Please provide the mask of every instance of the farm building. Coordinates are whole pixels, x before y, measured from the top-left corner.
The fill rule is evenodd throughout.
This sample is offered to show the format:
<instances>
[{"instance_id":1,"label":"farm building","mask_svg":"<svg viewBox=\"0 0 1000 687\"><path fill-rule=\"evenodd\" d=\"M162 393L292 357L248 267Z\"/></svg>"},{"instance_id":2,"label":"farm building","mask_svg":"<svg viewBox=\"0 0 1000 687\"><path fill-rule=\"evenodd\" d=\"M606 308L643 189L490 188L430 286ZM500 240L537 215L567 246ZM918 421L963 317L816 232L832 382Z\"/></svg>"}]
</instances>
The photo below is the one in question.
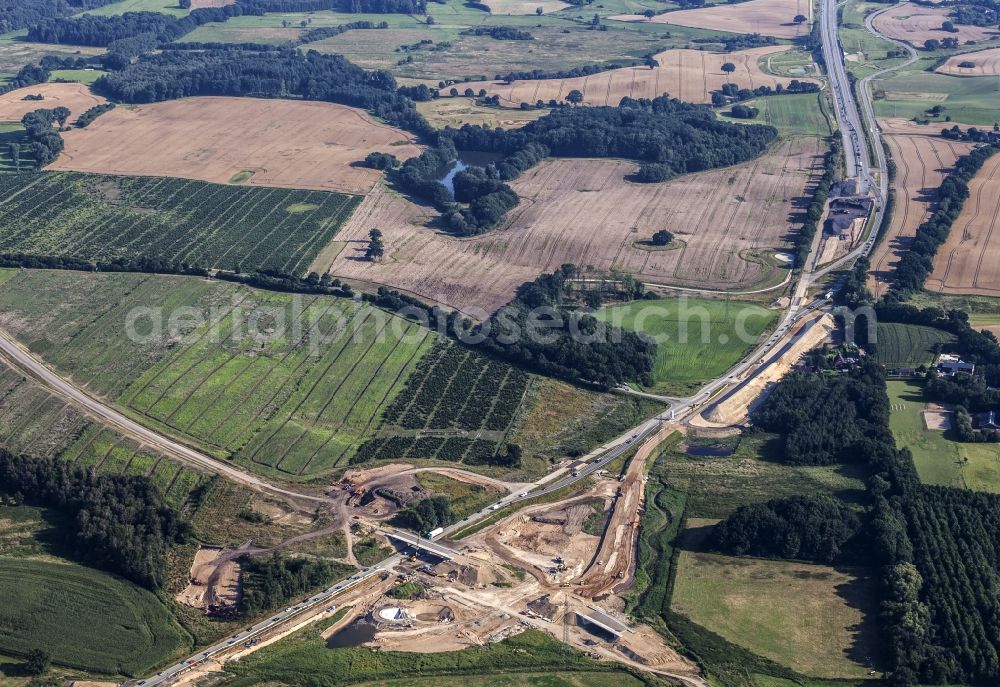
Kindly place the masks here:
<instances>
[{"instance_id":1,"label":"farm building","mask_svg":"<svg viewBox=\"0 0 1000 687\"><path fill-rule=\"evenodd\" d=\"M953 376L957 373L973 374L975 369L975 365L961 360L960 356L953 354L940 354L935 364L935 368L938 373L943 376Z\"/></svg>"}]
</instances>

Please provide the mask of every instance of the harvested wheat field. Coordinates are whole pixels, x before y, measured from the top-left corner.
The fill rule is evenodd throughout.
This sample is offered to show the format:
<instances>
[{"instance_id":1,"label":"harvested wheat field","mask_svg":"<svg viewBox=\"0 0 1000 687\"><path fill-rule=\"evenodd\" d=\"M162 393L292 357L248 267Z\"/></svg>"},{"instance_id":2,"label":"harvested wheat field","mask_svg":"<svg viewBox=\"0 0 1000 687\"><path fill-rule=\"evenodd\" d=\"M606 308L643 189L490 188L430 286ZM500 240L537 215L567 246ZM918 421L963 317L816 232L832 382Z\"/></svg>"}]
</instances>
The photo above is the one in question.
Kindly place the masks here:
<instances>
[{"instance_id":1,"label":"harvested wheat field","mask_svg":"<svg viewBox=\"0 0 1000 687\"><path fill-rule=\"evenodd\" d=\"M213 8L222 7L235 4L236 0L191 0L190 9L195 10L193 9Z\"/></svg>"},{"instance_id":2,"label":"harvested wheat field","mask_svg":"<svg viewBox=\"0 0 1000 687\"><path fill-rule=\"evenodd\" d=\"M908 2L883 12L873 19L873 26L887 37L909 42L920 47L928 39L956 38L962 43L969 40L978 41L995 37L1000 34L994 29L969 25L955 25L957 32L946 32L941 27L943 22L949 20L949 9L942 7L925 7Z\"/></svg>"},{"instance_id":3,"label":"harvested wheat field","mask_svg":"<svg viewBox=\"0 0 1000 687\"><path fill-rule=\"evenodd\" d=\"M343 277L386 284L474 314L474 307L492 311L509 300L518 285L565 263L626 270L649 282L718 289L744 289L773 277L775 271L761 255L784 245L790 232L798 229L802 219L795 207L801 207L806 185L821 163L822 145L818 139L799 138L783 141L757 160L731 167L690 175L661 184L637 184L624 180L637 166L622 160L552 159L527 171L511 185L523 200L501 227L479 237L458 240L425 226L436 214L384 189L371 193L311 268ZM379 227L385 236L386 258L377 264L361 260L370 227ZM676 250L647 250L635 244L660 229L670 229L681 242Z\"/></svg>"},{"instance_id":4,"label":"harvested wheat field","mask_svg":"<svg viewBox=\"0 0 1000 687\"><path fill-rule=\"evenodd\" d=\"M758 33L779 38L791 39L808 35L810 28L809 21L797 25L792 19L797 15L811 16L809 0L750 0L736 4L722 4L696 9L667 12L648 19L641 15L620 15L607 17L614 20L634 22L646 21L737 33Z\"/></svg>"},{"instance_id":5,"label":"harvested wheat field","mask_svg":"<svg viewBox=\"0 0 1000 687\"><path fill-rule=\"evenodd\" d=\"M993 76L1000 75L1000 47L980 51L955 55L951 56L934 71L947 74L970 76ZM971 62L974 67L962 67L958 65Z\"/></svg>"},{"instance_id":6,"label":"harvested wheat field","mask_svg":"<svg viewBox=\"0 0 1000 687\"><path fill-rule=\"evenodd\" d=\"M494 15L535 15L537 8L541 7L544 14L555 12L573 6L568 3L556 0L482 0L490 9L490 13Z\"/></svg>"},{"instance_id":7,"label":"harvested wheat field","mask_svg":"<svg viewBox=\"0 0 1000 687\"><path fill-rule=\"evenodd\" d=\"M20 121L25 114L40 108L50 109L61 106L68 108L71 112L70 122L88 109L106 101L103 97L93 94L86 85L78 83L45 83L15 90L0 96L0 121ZM43 100L24 100L28 95L43 95Z\"/></svg>"},{"instance_id":8,"label":"harvested wheat field","mask_svg":"<svg viewBox=\"0 0 1000 687\"><path fill-rule=\"evenodd\" d=\"M378 171L352 165L373 151L384 151L404 160L421 152L408 133L375 121L361 110L332 103L250 98L198 97L128 108L120 107L96 119L89 127L64 133L65 151L48 169L115 174L179 177L213 182L359 193L367 193L383 174Z\"/></svg>"},{"instance_id":9,"label":"harvested wheat field","mask_svg":"<svg viewBox=\"0 0 1000 687\"><path fill-rule=\"evenodd\" d=\"M877 297L883 295L891 280L891 271L898 257L906 250L918 227L929 215L935 191L957 159L972 147L968 144L935 137L902 134L884 136L896 166L896 174L892 184L896 197L888 232L872 256L868 285Z\"/></svg>"},{"instance_id":10,"label":"harvested wheat field","mask_svg":"<svg viewBox=\"0 0 1000 687\"><path fill-rule=\"evenodd\" d=\"M969 184L970 194L952 228L947 241L939 250L935 258L933 272L926 285L929 290L952 294L966 294L996 296L1000 295L1000 231L996 231L1000 222L1000 156L994 155L985 164Z\"/></svg>"},{"instance_id":11,"label":"harvested wheat field","mask_svg":"<svg viewBox=\"0 0 1000 687\"><path fill-rule=\"evenodd\" d=\"M768 46L729 53L720 53L683 49L667 50L655 56L659 66L651 69L645 66L627 67L576 78L515 81L510 84L495 82L486 86L488 93L500 96L502 103L511 106L553 99L561 101L573 90L579 90L583 95L585 104L601 106L617 106L623 97L642 98L654 98L666 94L690 103L711 103L711 92L721 89L725 83L736 83L745 88L784 85L789 81L764 73L758 64L762 56L788 51L789 46ZM736 71L729 75L722 71L721 67L726 61L736 65Z\"/></svg>"},{"instance_id":12,"label":"harvested wheat field","mask_svg":"<svg viewBox=\"0 0 1000 687\"><path fill-rule=\"evenodd\" d=\"M916 122L911 119L907 119L900 117L886 117L878 119L879 128L884 135L905 134L911 134L937 137L945 126L945 122L930 122L926 124L921 124Z\"/></svg>"}]
</instances>

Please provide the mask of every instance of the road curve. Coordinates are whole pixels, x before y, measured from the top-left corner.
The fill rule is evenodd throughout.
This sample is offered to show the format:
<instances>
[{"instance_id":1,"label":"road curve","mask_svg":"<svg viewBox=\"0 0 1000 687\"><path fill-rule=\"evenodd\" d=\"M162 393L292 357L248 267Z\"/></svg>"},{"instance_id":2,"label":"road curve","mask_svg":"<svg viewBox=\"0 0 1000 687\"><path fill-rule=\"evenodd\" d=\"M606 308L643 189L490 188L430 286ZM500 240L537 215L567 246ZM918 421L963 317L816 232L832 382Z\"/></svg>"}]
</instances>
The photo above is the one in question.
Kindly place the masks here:
<instances>
[{"instance_id":1,"label":"road curve","mask_svg":"<svg viewBox=\"0 0 1000 687\"><path fill-rule=\"evenodd\" d=\"M88 394L54 372L41 361L17 343L4 332L0 332L0 355L15 367L39 381L60 397L81 408L87 414L142 443L154 447L165 454L182 462L223 476L255 489L293 498L329 503L329 498L304 494L279 487L226 463L169 438L136 422L103 401Z\"/></svg>"}]
</instances>

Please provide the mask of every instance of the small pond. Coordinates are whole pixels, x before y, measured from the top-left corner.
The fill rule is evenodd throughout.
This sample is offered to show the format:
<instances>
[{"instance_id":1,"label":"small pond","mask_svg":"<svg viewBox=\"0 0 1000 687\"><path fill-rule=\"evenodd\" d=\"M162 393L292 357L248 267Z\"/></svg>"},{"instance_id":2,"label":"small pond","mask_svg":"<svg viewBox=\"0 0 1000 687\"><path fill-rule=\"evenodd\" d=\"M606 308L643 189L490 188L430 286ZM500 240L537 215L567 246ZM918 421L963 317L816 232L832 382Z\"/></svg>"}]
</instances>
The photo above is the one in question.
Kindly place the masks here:
<instances>
[{"instance_id":1,"label":"small pond","mask_svg":"<svg viewBox=\"0 0 1000 687\"><path fill-rule=\"evenodd\" d=\"M454 161L450 167L441 171L441 177L437 180L447 188L450 194L454 197L454 186L453 181L455 176L460 172L471 167L485 168L498 162L503 157L494 153L471 151L460 151L458 154L458 159Z\"/></svg>"},{"instance_id":2,"label":"small pond","mask_svg":"<svg viewBox=\"0 0 1000 687\"><path fill-rule=\"evenodd\" d=\"M327 648L346 648L359 646L374 639L377 632L375 625L360 619L347 626L331 635L327 640L326 645Z\"/></svg>"}]
</instances>

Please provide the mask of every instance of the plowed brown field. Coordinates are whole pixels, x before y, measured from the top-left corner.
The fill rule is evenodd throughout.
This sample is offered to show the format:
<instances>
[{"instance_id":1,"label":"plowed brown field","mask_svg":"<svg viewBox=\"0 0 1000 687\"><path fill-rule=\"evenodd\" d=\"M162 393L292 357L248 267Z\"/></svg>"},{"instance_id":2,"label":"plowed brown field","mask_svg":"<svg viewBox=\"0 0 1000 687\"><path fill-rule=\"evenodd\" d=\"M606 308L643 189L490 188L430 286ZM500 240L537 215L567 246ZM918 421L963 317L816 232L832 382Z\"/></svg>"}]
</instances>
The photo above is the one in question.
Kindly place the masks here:
<instances>
[{"instance_id":1,"label":"plowed brown field","mask_svg":"<svg viewBox=\"0 0 1000 687\"><path fill-rule=\"evenodd\" d=\"M738 289L754 285L774 275L769 265L750 253L784 246L789 233L799 228L801 220L792 202L803 197L809 178L820 162L822 147L817 139L803 138L782 141L771 152L747 164L690 175L662 184L637 184L624 180L637 166L621 160L549 160L527 171L512 185L523 200L502 226L481 237L456 239L424 226L435 213L379 188L367 197L330 246L321 253L311 269L328 270L337 276L387 284L474 314L474 307L492 311L509 300L519 285L564 263L625 270L649 282L717 289ZM635 246L636 242L665 227L682 240L679 249L651 251ZM380 264L360 260L371 227L381 228L387 256Z\"/></svg>"},{"instance_id":2,"label":"plowed brown field","mask_svg":"<svg viewBox=\"0 0 1000 687\"><path fill-rule=\"evenodd\" d=\"M927 289L952 294L966 294L996 296L1000 295L1000 209L1000 156L993 155L968 185L970 194L952 228L947 241L939 250L934 261L934 270L927 282Z\"/></svg>"},{"instance_id":3,"label":"plowed brown field","mask_svg":"<svg viewBox=\"0 0 1000 687\"><path fill-rule=\"evenodd\" d=\"M935 70L940 73L971 76L985 76L1000 75L1000 47L985 50L951 56L940 66ZM976 66L963 68L958 65L964 62L971 62Z\"/></svg>"},{"instance_id":4,"label":"plowed brown field","mask_svg":"<svg viewBox=\"0 0 1000 687\"><path fill-rule=\"evenodd\" d=\"M873 26L880 32L888 37L909 42L920 47L928 39L942 39L950 37L956 38L962 43L969 40L978 41L995 37L999 35L996 29L966 25L956 25L957 33L945 32L941 27L943 22L949 20L949 9L942 7L927 7L910 3L906 3L882 13L873 20Z\"/></svg>"},{"instance_id":5,"label":"plowed brown field","mask_svg":"<svg viewBox=\"0 0 1000 687\"><path fill-rule=\"evenodd\" d=\"M799 14L810 16L809 0L750 0L734 4L723 4L697 9L673 11L658 15L649 20L641 15L620 15L609 17L609 19L633 22L646 21L738 33L755 33L789 39L808 35L810 28L809 23L795 24L792 19Z\"/></svg>"},{"instance_id":6,"label":"plowed brown field","mask_svg":"<svg viewBox=\"0 0 1000 687\"><path fill-rule=\"evenodd\" d=\"M61 106L66 107L71 111L72 115L69 121L71 122L86 110L106 101L104 98L92 93L87 86L79 83L44 83L16 90L0 95L0 121L19 121L27 113L40 108L50 109ZM25 96L37 94L44 96L43 101L24 101Z\"/></svg>"},{"instance_id":7,"label":"plowed brown field","mask_svg":"<svg viewBox=\"0 0 1000 687\"><path fill-rule=\"evenodd\" d=\"M891 272L897 259L908 247L918 227L929 215L935 192L956 160L971 148L969 144L951 141L937 137L901 134L884 136L896 165L896 174L891 186L895 192L895 203L888 232L879 245L872 257L868 286L877 297L883 295L891 281Z\"/></svg>"},{"instance_id":8,"label":"plowed brown field","mask_svg":"<svg viewBox=\"0 0 1000 687\"><path fill-rule=\"evenodd\" d=\"M711 93L727 83L736 83L741 87L750 88L788 84L789 80L766 74L758 67L760 58L767 55L787 51L789 46L769 46L730 53L720 53L683 49L668 50L656 55L658 67L627 67L576 78L515 81L510 84L495 82L484 86L490 94L500 96L502 103L508 106L517 106L522 102L532 104L539 100L547 103L551 99L563 101L571 90L578 90L584 95L584 104L601 106L606 105L615 106L625 97L650 99L666 94L686 102L699 103L711 103ZM721 67L726 61L736 65L736 71L729 75L722 71Z\"/></svg>"},{"instance_id":9,"label":"plowed brown field","mask_svg":"<svg viewBox=\"0 0 1000 687\"><path fill-rule=\"evenodd\" d=\"M64 133L65 151L48 169L132 175L168 176L224 183L237 180L252 185L365 193L382 177L381 172L351 165L373 151L384 151L404 160L421 152L408 133L377 122L361 110L332 103L219 97L196 97L130 108L119 107L95 120L89 127Z\"/></svg>"}]
</instances>

